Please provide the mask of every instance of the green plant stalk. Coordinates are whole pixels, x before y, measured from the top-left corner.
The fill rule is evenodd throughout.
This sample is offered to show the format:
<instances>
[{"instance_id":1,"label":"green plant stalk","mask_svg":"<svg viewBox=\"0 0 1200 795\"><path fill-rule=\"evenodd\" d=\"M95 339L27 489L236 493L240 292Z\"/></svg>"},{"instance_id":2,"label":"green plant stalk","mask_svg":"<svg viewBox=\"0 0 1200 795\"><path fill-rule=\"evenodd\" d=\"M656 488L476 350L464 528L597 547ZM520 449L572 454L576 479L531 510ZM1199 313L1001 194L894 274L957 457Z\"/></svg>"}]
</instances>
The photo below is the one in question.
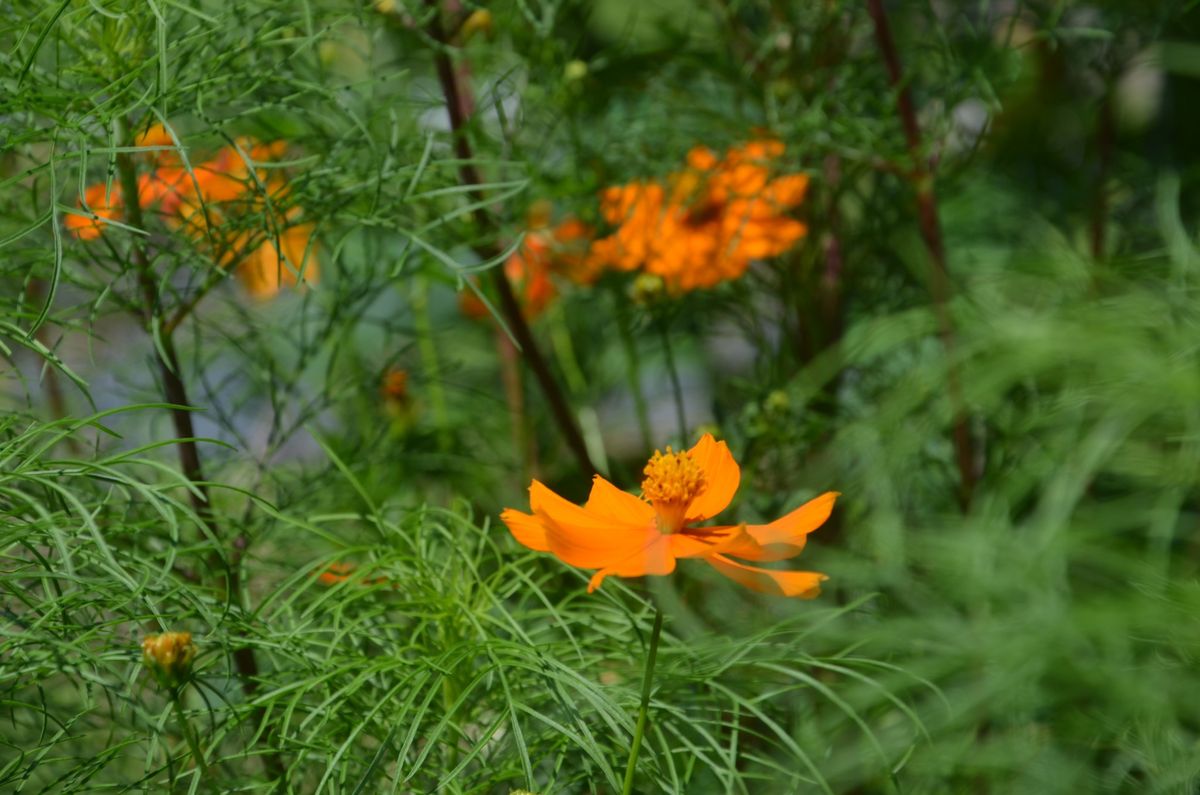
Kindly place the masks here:
<instances>
[{"instance_id":1,"label":"green plant stalk","mask_svg":"<svg viewBox=\"0 0 1200 795\"><path fill-rule=\"evenodd\" d=\"M952 437L960 480L958 494L960 507L964 513L969 510L977 481L974 447L963 397L959 372L954 359L955 332L948 306L952 290L934 185L934 176L928 159L922 150L921 131L910 87L903 73L883 0L867 0L868 11L873 23L876 41L892 88L896 95L897 112L903 128L912 166L907 176L913 187L918 211L918 226L930 258L931 268L930 288L940 337L947 357L947 394L953 417Z\"/></svg>"},{"instance_id":2,"label":"green plant stalk","mask_svg":"<svg viewBox=\"0 0 1200 795\"><path fill-rule=\"evenodd\" d=\"M618 328L626 363L626 376L635 407L635 411L644 447L648 453L654 447L646 401L642 391L639 362L636 351L636 345L630 321L628 309L624 302L624 297L619 291L613 290Z\"/></svg>"},{"instance_id":3,"label":"green plant stalk","mask_svg":"<svg viewBox=\"0 0 1200 795\"><path fill-rule=\"evenodd\" d=\"M449 423L444 390L440 375L440 363L432 326L429 308L427 280L419 274L412 281L411 301L414 312L419 349L426 378L428 392L433 411L438 447L443 452L447 452L451 445Z\"/></svg>"},{"instance_id":4,"label":"green plant stalk","mask_svg":"<svg viewBox=\"0 0 1200 795\"><path fill-rule=\"evenodd\" d=\"M202 776L207 777L208 773L208 768L196 734L182 706L179 691L173 690L171 696L171 702L182 731L193 758Z\"/></svg>"},{"instance_id":5,"label":"green plant stalk","mask_svg":"<svg viewBox=\"0 0 1200 795\"><path fill-rule=\"evenodd\" d=\"M663 346L666 367L671 383L677 417L679 436L679 444L686 446L689 438L689 431L686 417L683 391L670 339L670 333L665 321L659 320L658 325Z\"/></svg>"},{"instance_id":6,"label":"green plant stalk","mask_svg":"<svg viewBox=\"0 0 1200 795\"><path fill-rule=\"evenodd\" d=\"M632 795L633 785L638 755L643 738L648 717L648 708L659 641L663 624L663 614L660 608L655 607L655 616L644 674L638 715L625 774L622 795Z\"/></svg>"},{"instance_id":7,"label":"green plant stalk","mask_svg":"<svg viewBox=\"0 0 1200 795\"><path fill-rule=\"evenodd\" d=\"M194 511L217 545L210 558L213 572L225 572L221 585L227 597L245 609L241 584L241 559L250 544L245 536L237 536L226 558L224 536L213 514L210 494L200 461L191 411L185 408L171 409L181 468L191 487L189 493ZM167 401L177 406L190 406L172 334L160 325L163 309L143 236L135 235L132 242L133 259L142 296L142 314L147 333L153 336L155 327L160 326L154 349ZM137 165L128 151L118 154L116 162L130 224L136 229L145 230L145 225L139 195ZM246 698L252 700L258 689L259 666L252 646L240 646L234 649L233 657ZM263 757L264 767L271 777L279 781L285 771L275 752L269 751ZM126 120L122 120L123 139L128 142L133 142L132 125ZM253 712L261 724L266 713L261 705Z\"/></svg>"},{"instance_id":8,"label":"green plant stalk","mask_svg":"<svg viewBox=\"0 0 1200 795\"><path fill-rule=\"evenodd\" d=\"M570 390L577 395L583 393L587 384L574 349L570 334L570 330L565 321L562 305L556 302L551 308L546 318L548 322L551 342L560 368Z\"/></svg>"},{"instance_id":9,"label":"green plant stalk","mask_svg":"<svg viewBox=\"0 0 1200 795\"><path fill-rule=\"evenodd\" d=\"M589 476L596 471L572 410L533 335L502 267L493 267L486 273L499 298L499 307L520 350L521 358L532 371L567 447L574 455L582 473ZM452 63L447 45L448 39L441 21L442 4L435 0L427 0L426 6L430 12L427 33L439 45L434 51L434 66L445 98L455 153L459 160L460 182L473 189L477 197L482 198L484 181L475 164L475 156L467 133L473 107L468 86L461 80ZM477 229L483 233L496 231L494 221L480 201L472 213ZM494 242L476 245L477 252L486 260L497 258L501 248Z\"/></svg>"}]
</instances>

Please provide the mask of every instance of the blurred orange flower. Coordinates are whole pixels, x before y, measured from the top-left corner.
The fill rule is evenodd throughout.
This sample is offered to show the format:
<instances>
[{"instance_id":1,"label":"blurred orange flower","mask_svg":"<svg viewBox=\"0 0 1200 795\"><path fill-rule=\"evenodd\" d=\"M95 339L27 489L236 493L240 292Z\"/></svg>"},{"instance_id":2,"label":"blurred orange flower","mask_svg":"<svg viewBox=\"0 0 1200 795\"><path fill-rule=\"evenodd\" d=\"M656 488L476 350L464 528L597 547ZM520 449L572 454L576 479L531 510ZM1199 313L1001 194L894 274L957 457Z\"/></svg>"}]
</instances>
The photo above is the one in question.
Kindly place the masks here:
<instances>
[{"instance_id":1,"label":"blurred orange flower","mask_svg":"<svg viewBox=\"0 0 1200 795\"><path fill-rule=\"evenodd\" d=\"M505 275L512 285L527 317L535 317L543 312L559 293L551 275L557 273L579 283L589 283L594 280L599 271L593 271L587 252L587 245L591 235L591 227L573 218L569 218L556 226L550 227L551 206L546 202L535 202L528 214L528 229L519 247L504 262ZM469 317L479 319L489 314L482 301L471 290L460 293L460 309Z\"/></svg>"},{"instance_id":2,"label":"blurred orange flower","mask_svg":"<svg viewBox=\"0 0 1200 795\"><path fill-rule=\"evenodd\" d=\"M338 562L331 564L318 574L317 578L320 583L324 585L335 585L349 580L355 568L352 564Z\"/></svg>"},{"instance_id":3,"label":"blurred orange flower","mask_svg":"<svg viewBox=\"0 0 1200 795\"><path fill-rule=\"evenodd\" d=\"M387 578L381 577L369 579L356 575L357 567L353 563L337 562L330 564L323 570L315 575L321 584L331 586L357 579L359 585L375 585L388 582Z\"/></svg>"},{"instance_id":4,"label":"blurred orange flower","mask_svg":"<svg viewBox=\"0 0 1200 795\"><path fill-rule=\"evenodd\" d=\"M136 138L135 145L149 149L144 156L148 168L138 178L138 204L144 209L156 208L169 226L185 234L220 267L236 266L238 277L252 297L271 298L285 286L297 285L302 273L304 283L315 284L320 276L312 224L299 221L300 208L294 206L279 214L278 207L287 203L288 185L278 170L253 167L282 157L286 151L286 142L259 143L249 138L239 138L234 145L222 147L212 159L198 163L189 173L171 135L158 123ZM94 239L100 235L102 220L122 217L123 200L115 185L106 202L104 184L88 187L83 200L98 218L68 215L66 228L81 239ZM248 229L242 219L273 211L272 234L264 236L260 229Z\"/></svg>"},{"instance_id":5,"label":"blurred orange flower","mask_svg":"<svg viewBox=\"0 0 1200 795\"><path fill-rule=\"evenodd\" d=\"M683 291L710 287L724 280L741 277L752 260L775 256L788 250L807 234L807 225L786 215L803 200L808 184L808 175L794 174L772 177L772 163L784 154L784 144L773 140L759 140L729 150L722 159L705 147L695 147L688 153L686 169L670 176L663 182L637 181L602 191L600 213L616 229L608 236L594 241L588 256L590 271L611 268L627 271L639 268L663 279L671 289Z\"/></svg>"},{"instance_id":6,"label":"blurred orange flower","mask_svg":"<svg viewBox=\"0 0 1200 795\"><path fill-rule=\"evenodd\" d=\"M404 433L415 419L417 406L409 390L409 371L394 366L385 373L380 386L383 410L393 421L393 431Z\"/></svg>"},{"instance_id":7,"label":"blurred orange flower","mask_svg":"<svg viewBox=\"0 0 1200 795\"><path fill-rule=\"evenodd\" d=\"M409 374L407 370L396 368L390 368L384 376L380 389L381 395L385 400L403 403L409 400L408 386Z\"/></svg>"},{"instance_id":8,"label":"blurred orange flower","mask_svg":"<svg viewBox=\"0 0 1200 795\"><path fill-rule=\"evenodd\" d=\"M530 514L509 508L500 515L518 542L531 549L551 553L569 565L598 570L589 583L589 592L594 591L608 575L631 577L671 574L679 558L701 558L722 574L751 589L791 597L814 598L826 576L815 572L770 570L747 565L743 561L767 562L793 558L803 550L807 536L829 518L838 493L828 491L774 522L765 525L697 526L727 508L740 483L740 469L725 444L706 434L687 452L656 452L644 469L641 498L622 491L597 474L588 501L582 507L565 500L535 479L530 486Z\"/></svg>"},{"instance_id":9,"label":"blurred orange flower","mask_svg":"<svg viewBox=\"0 0 1200 795\"><path fill-rule=\"evenodd\" d=\"M79 207L88 209L96 218L78 214L70 214L65 217L64 224L67 230L78 238L84 240L91 240L100 237L107 219L120 219L123 214L123 198L119 185L100 183L87 187Z\"/></svg>"}]
</instances>

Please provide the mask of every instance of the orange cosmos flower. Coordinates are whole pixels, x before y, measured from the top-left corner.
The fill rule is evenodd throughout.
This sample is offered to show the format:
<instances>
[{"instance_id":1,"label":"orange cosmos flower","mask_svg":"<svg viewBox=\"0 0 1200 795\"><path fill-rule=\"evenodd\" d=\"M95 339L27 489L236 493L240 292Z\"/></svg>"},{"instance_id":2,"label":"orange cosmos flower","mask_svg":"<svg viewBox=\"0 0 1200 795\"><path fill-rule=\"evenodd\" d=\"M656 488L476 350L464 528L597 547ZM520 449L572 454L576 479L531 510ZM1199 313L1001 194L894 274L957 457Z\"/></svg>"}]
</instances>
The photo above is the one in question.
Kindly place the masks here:
<instances>
[{"instance_id":1,"label":"orange cosmos flower","mask_svg":"<svg viewBox=\"0 0 1200 795\"><path fill-rule=\"evenodd\" d=\"M298 286L302 272L304 284L315 284L320 276L313 233L314 224L299 224L285 228L277 239L269 238L238 264L236 274L250 295L261 300L272 298L285 286Z\"/></svg>"},{"instance_id":2,"label":"orange cosmos flower","mask_svg":"<svg viewBox=\"0 0 1200 795\"><path fill-rule=\"evenodd\" d=\"M162 215L169 215L177 211L182 194L188 189L189 176L178 151L172 148L148 152L146 156L150 169L139 176L139 201L144 209L157 204ZM155 124L136 138L135 144L140 147L175 147L174 140L162 124Z\"/></svg>"},{"instance_id":3,"label":"orange cosmos flower","mask_svg":"<svg viewBox=\"0 0 1200 795\"><path fill-rule=\"evenodd\" d=\"M608 267L626 271L640 268L663 279L670 288L683 291L708 287L743 274L752 260L775 256L787 250L808 233L806 225L785 215L804 199L809 177L801 173L772 178L770 165L784 153L783 143L766 139L729 150L722 159L706 147L696 147L687 155L687 169L669 176L663 185L653 181L638 181L606 189L601 196L601 215L617 229L611 234L594 242L587 261L593 270Z\"/></svg>"},{"instance_id":4,"label":"orange cosmos flower","mask_svg":"<svg viewBox=\"0 0 1200 795\"><path fill-rule=\"evenodd\" d=\"M608 575L631 577L671 574L678 558L699 558L738 583L757 591L801 598L815 598L826 575L814 572L771 570L748 565L742 561L768 562L792 558L803 550L807 535L823 524L830 515L838 493L828 491L774 522L762 525L698 526L728 507L740 483L740 470L725 444L706 434L687 452L656 452L644 469L641 498L623 491L596 475L587 504L575 506L534 479L530 488L530 514L509 508L500 515L518 542L531 549L551 553L569 565L598 570L589 583L589 592L594 591Z\"/></svg>"},{"instance_id":5,"label":"orange cosmos flower","mask_svg":"<svg viewBox=\"0 0 1200 795\"><path fill-rule=\"evenodd\" d=\"M68 231L81 240L90 240L99 238L108 219L119 219L123 213L123 199L119 185L114 183L110 186L100 182L86 188L80 207L86 207L96 218L71 213L65 217L64 224Z\"/></svg>"},{"instance_id":6,"label":"orange cosmos flower","mask_svg":"<svg viewBox=\"0 0 1200 795\"><path fill-rule=\"evenodd\" d=\"M591 267L586 245L592 234L589 226L571 217L552 228L548 225L552 209L548 202L534 202L528 214L528 230L519 247L504 262L505 273L527 316L532 318L542 313L559 294L551 274L557 273L583 284L593 282L599 272ZM482 301L471 291L465 291L460 294L460 310L469 317L479 320L489 314Z\"/></svg>"},{"instance_id":7,"label":"orange cosmos flower","mask_svg":"<svg viewBox=\"0 0 1200 795\"><path fill-rule=\"evenodd\" d=\"M200 163L189 173L164 126L158 123L136 138L136 145L152 149L144 155L149 168L138 177L138 201L143 209L156 208L169 227L183 232L220 267L236 266L238 277L252 297L263 299L273 297L285 286L297 285L302 272L305 284L315 284L320 276L312 223L299 222L300 207L292 207L276 218L277 233L266 236L259 230L248 230L237 220L267 211L268 199L274 210L287 204L288 185L279 170L269 170L258 166L284 156L287 143L279 141L263 144L249 138L239 138L235 146L222 147L212 159ZM120 218L124 206L116 185L109 194L103 184L89 187L83 199L97 218L71 215L64 221L69 231L82 239L96 239L102 232L103 219Z\"/></svg>"}]
</instances>

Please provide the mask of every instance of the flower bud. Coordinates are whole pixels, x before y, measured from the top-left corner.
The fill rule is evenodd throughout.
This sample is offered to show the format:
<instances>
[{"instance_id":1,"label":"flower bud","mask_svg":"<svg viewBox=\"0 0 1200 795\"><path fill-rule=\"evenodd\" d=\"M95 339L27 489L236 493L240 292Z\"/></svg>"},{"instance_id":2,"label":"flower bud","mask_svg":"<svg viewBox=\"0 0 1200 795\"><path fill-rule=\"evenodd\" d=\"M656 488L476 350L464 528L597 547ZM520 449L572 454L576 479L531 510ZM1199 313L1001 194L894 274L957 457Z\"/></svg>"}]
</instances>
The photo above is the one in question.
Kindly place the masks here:
<instances>
[{"instance_id":1,"label":"flower bud","mask_svg":"<svg viewBox=\"0 0 1200 795\"><path fill-rule=\"evenodd\" d=\"M630 298L636 304L642 306L648 306L663 298L666 292L666 284L661 277L647 273L641 273L635 279L630 289Z\"/></svg>"},{"instance_id":2,"label":"flower bud","mask_svg":"<svg viewBox=\"0 0 1200 795\"><path fill-rule=\"evenodd\" d=\"M785 390L777 389L769 393L765 398L763 406L766 411L771 413L778 414L786 412L791 408L791 400L789 395Z\"/></svg>"},{"instance_id":3,"label":"flower bud","mask_svg":"<svg viewBox=\"0 0 1200 795\"><path fill-rule=\"evenodd\" d=\"M573 82L581 80L587 76L589 72L589 65L584 61L576 59L570 61L565 65L564 72L564 77L567 82Z\"/></svg>"},{"instance_id":4,"label":"flower bud","mask_svg":"<svg viewBox=\"0 0 1200 795\"><path fill-rule=\"evenodd\" d=\"M481 33L489 40L493 39L494 25L492 13L485 9L478 9L470 14L463 23L459 31L459 41L464 44L477 34Z\"/></svg>"},{"instance_id":5,"label":"flower bud","mask_svg":"<svg viewBox=\"0 0 1200 795\"><path fill-rule=\"evenodd\" d=\"M146 636L142 643L143 655L143 663L161 685L170 688L178 687L187 681L191 674L192 664L197 651L190 632L168 632L160 634Z\"/></svg>"}]
</instances>

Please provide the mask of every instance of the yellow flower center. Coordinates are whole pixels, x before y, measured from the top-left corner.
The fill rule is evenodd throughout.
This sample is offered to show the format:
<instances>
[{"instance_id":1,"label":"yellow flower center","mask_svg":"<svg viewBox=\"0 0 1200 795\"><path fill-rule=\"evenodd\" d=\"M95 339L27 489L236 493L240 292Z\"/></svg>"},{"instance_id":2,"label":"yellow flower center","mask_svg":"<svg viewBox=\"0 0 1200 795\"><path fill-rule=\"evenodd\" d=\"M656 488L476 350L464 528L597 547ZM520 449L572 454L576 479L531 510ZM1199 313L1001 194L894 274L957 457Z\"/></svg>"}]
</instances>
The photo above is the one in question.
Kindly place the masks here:
<instances>
[{"instance_id":1,"label":"yellow flower center","mask_svg":"<svg viewBox=\"0 0 1200 795\"><path fill-rule=\"evenodd\" d=\"M679 530L682 526L686 509L695 497L705 490L707 483L702 469L686 452L675 453L669 445L665 454L657 450L644 468L645 478L642 483L643 496L652 502L656 511L660 530L669 533Z\"/></svg>"}]
</instances>

